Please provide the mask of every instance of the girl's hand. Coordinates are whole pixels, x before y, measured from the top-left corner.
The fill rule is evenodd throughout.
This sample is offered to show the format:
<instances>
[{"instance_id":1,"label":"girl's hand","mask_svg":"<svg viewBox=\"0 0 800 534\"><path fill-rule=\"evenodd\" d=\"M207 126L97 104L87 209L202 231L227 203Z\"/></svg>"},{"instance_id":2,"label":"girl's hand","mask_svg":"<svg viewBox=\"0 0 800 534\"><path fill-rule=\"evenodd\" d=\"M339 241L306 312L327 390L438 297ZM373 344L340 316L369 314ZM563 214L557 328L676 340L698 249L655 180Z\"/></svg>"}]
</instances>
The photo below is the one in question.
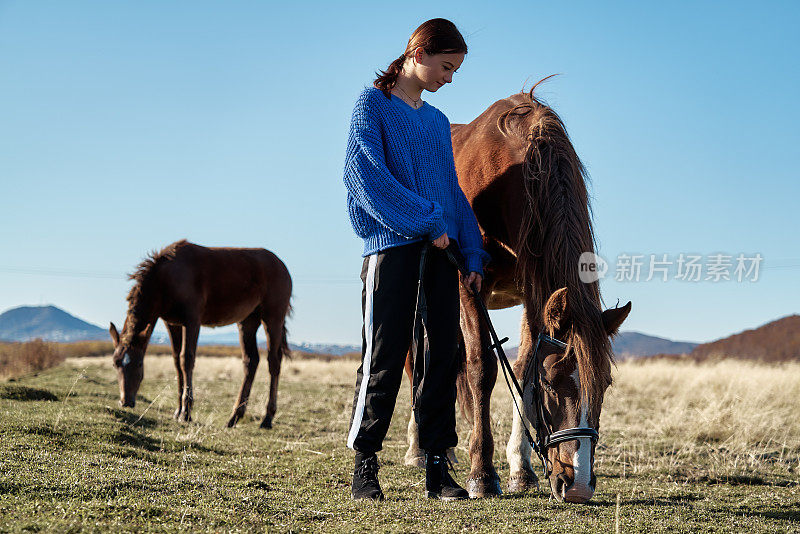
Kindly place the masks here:
<instances>
[{"instance_id":1,"label":"girl's hand","mask_svg":"<svg viewBox=\"0 0 800 534\"><path fill-rule=\"evenodd\" d=\"M476 272L470 272L465 282L468 288L474 283L476 291L479 292L481 291L481 285L482 279L481 275Z\"/></svg>"},{"instance_id":2,"label":"girl's hand","mask_svg":"<svg viewBox=\"0 0 800 534\"><path fill-rule=\"evenodd\" d=\"M434 246L441 249L445 249L449 244L449 239L446 232L432 242Z\"/></svg>"}]
</instances>

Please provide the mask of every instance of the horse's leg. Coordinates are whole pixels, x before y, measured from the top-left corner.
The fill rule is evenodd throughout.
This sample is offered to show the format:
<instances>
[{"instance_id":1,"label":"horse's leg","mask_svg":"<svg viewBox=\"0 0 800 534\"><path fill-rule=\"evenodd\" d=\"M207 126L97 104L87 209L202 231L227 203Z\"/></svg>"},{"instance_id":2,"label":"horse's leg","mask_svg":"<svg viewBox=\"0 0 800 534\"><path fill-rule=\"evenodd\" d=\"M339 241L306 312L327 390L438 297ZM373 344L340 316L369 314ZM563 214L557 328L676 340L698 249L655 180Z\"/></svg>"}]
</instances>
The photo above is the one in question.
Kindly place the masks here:
<instances>
[{"instance_id":1,"label":"horse's leg","mask_svg":"<svg viewBox=\"0 0 800 534\"><path fill-rule=\"evenodd\" d=\"M284 339L285 333L284 323L285 319L284 314L277 317L268 317L263 320L264 327L267 333L269 343L268 352L268 363L270 378L269 398L267 404L265 417L259 427L268 429L272 427L272 422L277 409L277 398L279 377L286 340Z\"/></svg>"},{"instance_id":2,"label":"horse's leg","mask_svg":"<svg viewBox=\"0 0 800 534\"><path fill-rule=\"evenodd\" d=\"M425 458L424 453L419 447L418 428L414 414L412 409L410 416L407 429L407 437L409 446L404 458L404 465L413 466L421 468L425 468ZM406 360L405 369L413 396L413 358L411 350L409 349Z\"/></svg>"},{"instance_id":3,"label":"horse's leg","mask_svg":"<svg viewBox=\"0 0 800 534\"><path fill-rule=\"evenodd\" d=\"M409 446L404 457L404 465L411 466L425 468L425 453L419 447L419 437L418 426L412 409L409 419L407 430L407 438ZM411 348L409 348L405 364L405 371L408 378L411 390L413 396L413 357ZM454 448L447 448L447 454L451 463L458 463Z\"/></svg>"},{"instance_id":4,"label":"horse's leg","mask_svg":"<svg viewBox=\"0 0 800 534\"><path fill-rule=\"evenodd\" d=\"M227 423L228 428L233 427L244 415L254 379L260 359L257 345L256 334L260 324L260 310L258 310L238 324L240 344L242 351L242 358L244 370L244 378L236 402L234 406L232 415Z\"/></svg>"},{"instance_id":5,"label":"horse's leg","mask_svg":"<svg viewBox=\"0 0 800 534\"><path fill-rule=\"evenodd\" d=\"M187 422L191 421L191 411L193 403L193 383L192 378L195 361L198 340L200 328L199 322L193 321L187 323L183 328L183 343L180 358L181 369L183 376L184 387L182 397L182 401L181 412L179 413L178 420L183 422Z\"/></svg>"},{"instance_id":6,"label":"horse's leg","mask_svg":"<svg viewBox=\"0 0 800 534\"><path fill-rule=\"evenodd\" d=\"M172 348L174 363L176 368L178 385L178 406L173 415L173 419L178 419L181 411L183 390L184 386L184 378L181 369L181 349L183 341L183 331L181 325L173 325L167 324L167 326Z\"/></svg>"},{"instance_id":7,"label":"horse's leg","mask_svg":"<svg viewBox=\"0 0 800 534\"><path fill-rule=\"evenodd\" d=\"M507 459L510 467L510 474L508 482L508 492L521 492L539 488L538 479L531 464L532 449L523 431L523 422L515 408L512 415L512 430L506 450ZM523 405L516 392L514 395L521 410ZM532 432L532 426L526 417L524 421Z\"/></svg>"},{"instance_id":8,"label":"horse's leg","mask_svg":"<svg viewBox=\"0 0 800 534\"><path fill-rule=\"evenodd\" d=\"M507 488L511 492L520 492L538 488L538 479L531 464L532 449L523 430L523 423L527 424L529 430L534 431L526 416L523 421L516 409L512 406L512 415L513 419L512 430L506 449L507 458L510 468L510 474ZM528 324L526 311L523 310L521 322L521 332L520 343L515 369L518 380L522 383L522 374L533 349L530 324ZM519 408L525 417L524 406L518 395L514 393Z\"/></svg>"},{"instance_id":9,"label":"horse's leg","mask_svg":"<svg viewBox=\"0 0 800 534\"><path fill-rule=\"evenodd\" d=\"M491 430L490 403L491 395L497 376L497 363L493 353L483 349L490 345L488 330L481 322L478 308L474 299L461 283L461 327L464 339L466 353L467 377L473 400L473 429L471 435L469 450L471 465L471 470L466 485L471 497L495 496L501 494L499 479L493 465L494 444Z\"/></svg>"}]
</instances>

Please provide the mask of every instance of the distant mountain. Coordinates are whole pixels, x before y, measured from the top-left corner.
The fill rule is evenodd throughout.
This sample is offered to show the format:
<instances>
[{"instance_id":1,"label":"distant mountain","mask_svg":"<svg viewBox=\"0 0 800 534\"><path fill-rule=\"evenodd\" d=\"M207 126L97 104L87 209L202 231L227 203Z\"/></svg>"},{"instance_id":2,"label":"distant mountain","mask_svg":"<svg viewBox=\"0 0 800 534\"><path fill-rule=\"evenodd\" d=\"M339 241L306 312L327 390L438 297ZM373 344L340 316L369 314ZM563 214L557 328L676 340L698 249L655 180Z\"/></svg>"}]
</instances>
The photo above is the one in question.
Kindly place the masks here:
<instances>
[{"instance_id":1,"label":"distant mountain","mask_svg":"<svg viewBox=\"0 0 800 534\"><path fill-rule=\"evenodd\" d=\"M26 341L38 338L48 341L64 342L84 340L108 339L109 335L106 330L82 320L54 306L23 306L6 311L0 315L0 339L12 341Z\"/></svg>"},{"instance_id":2,"label":"distant mountain","mask_svg":"<svg viewBox=\"0 0 800 534\"><path fill-rule=\"evenodd\" d=\"M340 356L349 353L356 352L360 353L363 348L359 345L324 344L320 343L301 343L300 345L290 344L290 348L293 350L297 350L307 352L323 354L330 354Z\"/></svg>"},{"instance_id":3,"label":"distant mountain","mask_svg":"<svg viewBox=\"0 0 800 534\"><path fill-rule=\"evenodd\" d=\"M361 351L361 345L352 345L313 343L303 342L299 344L290 343L289 344L291 350L296 350L309 353L324 354L329 354L338 356L349 353ZM201 330L198 345L226 345L239 346L239 341L238 332L224 332L216 333L205 328ZM169 339L166 333L156 331L153 335L151 343L164 344L169 344ZM266 342L266 337L263 330L259 329L257 336L257 340L260 347L264 347ZM291 340L291 332L289 337Z\"/></svg>"},{"instance_id":4,"label":"distant mountain","mask_svg":"<svg viewBox=\"0 0 800 534\"><path fill-rule=\"evenodd\" d=\"M613 341L613 350L617 360L622 360L631 358L651 356L658 354L686 354L691 352L699 344L690 342L676 341L631 331L623 331Z\"/></svg>"},{"instance_id":5,"label":"distant mountain","mask_svg":"<svg viewBox=\"0 0 800 534\"><path fill-rule=\"evenodd\" d=\"M503 346L503 350L506 356L509 360L510 361L515 361L518 356L518 352L519 346L509 347Z\"/></svg>"},{"instance_id":6,"label":"distant mountain","mask_svg":"<svg viewBox=\"0 0 800 534\"><path fill-rule=\"evenodd\" d=\"M338 356L349 353L361 351L361 345L354 345L332 344L303 342L299 344L295 344L290 342L289 346L292 351L296 350L309 353L320 354L326 354ZM239 345L238 333L234 332L230 333L210 333L201 331L199 342L200 345ZM258 343L261 348L266 344L266 337L263 332L259 329L258 338ZM164 333L164 344L169 342ZM291 332L289 337L291 340Z\"/></svg>"},{"instance_id":7,"label":"distant mountain","mask_svg":"<svg viewBox=\"0 0 800 534\"><path fill-rule=\"evenodd\" d=\"M699 360L724 357L757 360L769 362L800 360L800 315L791 315L763 325L755 329L748 330L725 338L697 346L689 355L693 358Z\"/></svg>"}]
</instances>

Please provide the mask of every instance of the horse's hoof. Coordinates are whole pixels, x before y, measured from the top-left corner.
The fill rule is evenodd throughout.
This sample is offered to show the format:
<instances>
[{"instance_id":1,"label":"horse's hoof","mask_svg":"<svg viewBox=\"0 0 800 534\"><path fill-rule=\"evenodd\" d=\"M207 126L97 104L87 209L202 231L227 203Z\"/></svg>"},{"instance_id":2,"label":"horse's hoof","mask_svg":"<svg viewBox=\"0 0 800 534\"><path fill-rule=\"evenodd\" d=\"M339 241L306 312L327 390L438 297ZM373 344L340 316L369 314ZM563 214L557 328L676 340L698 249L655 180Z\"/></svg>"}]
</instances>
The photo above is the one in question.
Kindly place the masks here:
<instances>
[{"instance_id":1,"label":"horse's hoof","mask_svg":"<svg viewBox=\"0 0 800 534\"><path fill-rule=\"evenodd\" d=\"M180 414L180 408L174 412L172 416L173 420L179 420Z\"/></svg>"},{"instance_id":2,"label":"horse's hoof","mask_svg":"<svg viewBox=\"0 0 800 534\"><path fill-rule=\"evenodd\" d=\"M265 416L265 417L261 424L260 423L260 428L265 429L271 429L272 427L272 418L268 416Z\"/></svg>"},{"instance_id":3,"label":"horse's hoof","mask_svg":"<svg viewBox=\"0 0 800 534\"><path fill-rule=\"evenodd\" d=\"M178 417L178 421L183 423L187 423L192 421L191 415L189 413L185 412L181 412Z\"/></svg>"},{"instance_id":4,"label":"horse's hoof","mask_svg":"<svg viewBox=\"0 0 800 534\"><path fill-rule=\"evenodd\" d=\"M469 493L470 498L496 497L502 494L499 477L496 475L492 476L486 476L468 479L466 482L466 488Z\"/></svg>"},{"instance_id":5,"label":"horse's hoof","mask_svg":"<svg viewBox=\"0 0 800 534\"><path fill-rule=\"evenodd\" d=\"M425 459L424 455L411 455L407 454L404 458L404 465L408 466L420 468L425 468Z\"/></svg>"},{"instance_id":6,"label":"horse's hoof","mask_svg":"<svg viewBox=\"0 0 800 534\"><path fill-rule=\"evenodd\" d=\"M233 415L228 421L226 425L228 429L229 428L233 428L237 423L239 419L238 415Z\"/></svg>"},{"instance_id":7,"label":"horse's hoof","mask_svg":"<svg viewBox=\"0 0 800 534\"><path fill-rule=\"evenodd\" d=\"M509 478L507 488L509 492L514 493L532 491L530 490L539 491L539 482L537 477L533 472L527 471L523 471L511 474Z\"/></svg>"}]
</instances>

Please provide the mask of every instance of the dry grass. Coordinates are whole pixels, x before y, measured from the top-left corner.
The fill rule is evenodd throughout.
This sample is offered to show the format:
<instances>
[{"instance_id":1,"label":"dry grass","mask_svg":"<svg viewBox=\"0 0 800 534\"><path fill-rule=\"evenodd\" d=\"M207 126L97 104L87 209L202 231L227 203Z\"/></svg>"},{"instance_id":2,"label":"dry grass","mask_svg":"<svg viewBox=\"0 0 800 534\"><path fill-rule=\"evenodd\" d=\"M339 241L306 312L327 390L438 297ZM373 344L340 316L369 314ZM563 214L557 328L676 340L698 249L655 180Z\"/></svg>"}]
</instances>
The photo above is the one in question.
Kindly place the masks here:
<instances>
[{"instance_id":1,"label":"dry grass","mask_svg":"<svg viewBox=\"0 0 800 534\"><path fill-rule=\"evenodd\" d=\"M800 362L770 365L738 360L723 360L704 364L658 360L620 364L616 374L615 384L607 394L601 421L603 440L616 443L602 455L598 455L601 465L620 467L625 475L642 472L659 473L670 479L722 480L751 477L768 466L796 474L800 466L800 420L797 416L800 393Z\"/></svg>"},{"instance_id":2,"label":"dry grass","mask_svg":"<svg viewBox=\"0 0 800 534\"><path fill-rule=\"evenodd\" d=\"M48 343L37 339L29 342L9 343L0 343L0 379L10 379L41 371L60 364L64 361L65 356L54 343Z\"/></svg>"},{"instance_id":3,"label":"dry grass","mask_svg":"<svg viewBox=\"0 0 800 534\"><path fill-rule=\"evenodd\" d=\"M283 360L281 371L281 381L310 381L326 385L338 385L354 383L356 369L359 363L351 360L331 362L323 358L296 357L297 352L292 358ZM194 371L194 380L201 383L227 380L234 386L238 387L243 377L243 364L239 358L210 358L198 360ZM146 382L175 379L176 372L172 356L147 355L144 366ZM68 363L80 368L98 365L107 365L110 370L112 365L110 357L99 360L95 357L69 358ZM256 379L258 381L268 379L266 358L262 357Z\"/></svg>"},{"instance_id":4,"label":"dry grass","mask_svg":"<svg viewBox=\"0 0 800 534\"><path fill-rule=\"evenodd\" d=\"M114 349L112 341L78 341L80 342L62 343L56 344L59 350L66 358L101 357L113 353ZM198 350L198 357L241 357L241 349L239 345L199 345ZM292 351L292 357L299 359L318 359L326 361L349 360L360 360L360 352L349 353L339 356L328 354L320 354L301 351ZM172 355L172 350L169 345L161 344L150 344L147 352L148 356L165 355ZM267 352L263 347L259 349L261 357L265 359Z\"/></svg>"},{"instance_id":5,"label":"dry grass","mask_svg":"<svg viewBox=\"0 0 800 534\"><path fill-rule=\"evenodd\" d=\"M111 341L82 341L66 343L59 343L59 350L68 358L77 357L93 356L97 357L112 353L114 349Z\"/></svg>"},{"instance_id":6,"label":"dry grass","mask_svg":"<svg viewBox=\"0 0 800 534\"><path fill-rule=\"evenodd\" d=\"M72 358L60 367L0 387L0 416L4 424L0 445L0 531L200 531L451 532L476 531L607 532L617 527L625 532L761 532L794 531L800 518L800 424L795 417L800 384L800 364L769 365L732 361L704 364L662 361L620 364L605 402L596 459L598 489L590 505L568 505L549 500L549 491L453 504L427 501L422 495L423 473L402 463L410 397L405 379L381 458L381 478L388 500L378 506L352 502L349 495L353 453L344 446L351 410L357 361L338 360L331 362L299 358L284 361L275 427L267 432L258 428L267 397L265 361L260 366L247 415L233 431L224 428L243 374L239 358L204 358L195 367L195 407L192 424L180 424L170 418L178 398L172 357L149 355L145 361L145 378L135 410L118 409L116 377L109 358ZM510 431L511 402L501 378L493 395L492 426L496 441L495 465L504 480L510 471L502 452ZM462 483L468 469L466 458L469 428L459 417L459 459L456 476Z\"/></svg>"},{"instance_id":7,"label":"dry grass","mask_svg":"<svg viewBox=\"0 0 800 534\"><path fill-rule=\"evenodd\" d=\"M737 360L727 360L705 363L648 360L621 363L616 370L614 385L606 394L601 421L601 440L597 456L597 470L609 470L623 476L646 474L672 480L702 480L743 479L768 466L791 473L800 471L800 420L796 415L800 395L800 363L773 365ZM345 389L353 387L358 360L350 359L330 360L297 353L292 359L283 360L281 382L308 383ZM230 391L230 399L219 400L220 418L226 413L243 376L242 362L237 358L208 358L199 360L195 369L196 396L207 400L221 381ZM503 451L510 432L511 403L505 384L499 379L493 395L492 419L499 451ZM174 382L176 372L171 356L148 356L145 361L145 381ZM459 419L459 457L464 458L467 452L469 426ZM99 364L98 358L71 358L69 362L79 368ZM259 407L266 403L266 392L256 387L253 406ZM267 360L263 357L256 380L262 382L267 379ZM400 400L397 409L407 411Z\"/></svg>"}]
</instances>

